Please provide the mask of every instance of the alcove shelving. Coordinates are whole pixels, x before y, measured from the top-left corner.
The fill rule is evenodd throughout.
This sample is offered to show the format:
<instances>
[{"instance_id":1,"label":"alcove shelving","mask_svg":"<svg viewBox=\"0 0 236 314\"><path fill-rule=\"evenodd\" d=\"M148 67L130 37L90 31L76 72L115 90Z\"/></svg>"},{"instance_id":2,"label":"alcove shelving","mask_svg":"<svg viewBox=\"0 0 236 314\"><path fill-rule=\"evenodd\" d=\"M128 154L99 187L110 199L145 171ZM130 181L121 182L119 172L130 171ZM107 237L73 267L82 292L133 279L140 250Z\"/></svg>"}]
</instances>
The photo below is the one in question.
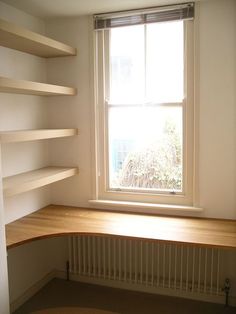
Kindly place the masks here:
<instances>
[{"instance_id":1,"label":"alcove shelving","mask_svg":"<svg viewBox=\"0 0 236 314\"><path fill-rule=\"evenodd\" d=\"M74 128L70 128L72 129L39 129L27 130L5 131L0 131L0 144L7 143L22 142L39 140L48 139L59 138L73 136L78 135L78 129Z\"/></svg>"},{"instance_id":2,"label":"alcove shelving","mask_svg":"<svg viewBox=\"0 0 236 314\"><path fill-rule=\"evenodd\" d=\"M0 19L0 45L9 48L21 51L42 57L46 57L46 58L50 57L71 56L75 56L77 52L75 48L65 44L42 35L36 33L24 28L4 20Z\"/></svg>"},{"instance_id":3,"label":"alcove shelving","mask_svg":"<svg viewBox=\"0 0 236 314\"><path fill-rule=\"evenodd\" d=\"M19 26L4 20L0 19L0 46L5 47L41 57L47 58L67 56L76 56L77 52L76 48L70 46ZM42 187L49 184L74 176L78 173L78 168L74 167L55 167L51 166L2 178L3 191L2 192L4 197L8 197ZM76 88L29 81L5 77L0 77L0 92L44 96L74 96L77 92ZM9 143L31 141L41 140L78 135L78 129L48 129L0 131L0 144Z\"/></svg>"}]
</instances>

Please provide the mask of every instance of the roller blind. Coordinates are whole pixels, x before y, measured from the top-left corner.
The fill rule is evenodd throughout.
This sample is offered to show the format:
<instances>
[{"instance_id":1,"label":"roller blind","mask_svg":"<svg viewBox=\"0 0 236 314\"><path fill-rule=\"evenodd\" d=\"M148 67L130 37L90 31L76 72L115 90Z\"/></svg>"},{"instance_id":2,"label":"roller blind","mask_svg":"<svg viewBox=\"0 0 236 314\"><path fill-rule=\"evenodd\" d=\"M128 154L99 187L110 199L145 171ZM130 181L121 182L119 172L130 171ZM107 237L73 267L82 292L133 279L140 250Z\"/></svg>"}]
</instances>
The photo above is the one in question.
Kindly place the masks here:
<instances>
[{"instance_id":1,"label":"roller blind","mask_svg":"<svg viewBox=\"0 0 236 314\"><path fill-rule=\"evenodd\" d=\"M158 22L170 21L181 20L194 19L194 3L184 3L186 4L174 5L162 6L153 8L125 11L111 13L99 14L94 14L94 29L99 30L117 27L134 25L151 23Z\"/></svg>"}]
</instances>

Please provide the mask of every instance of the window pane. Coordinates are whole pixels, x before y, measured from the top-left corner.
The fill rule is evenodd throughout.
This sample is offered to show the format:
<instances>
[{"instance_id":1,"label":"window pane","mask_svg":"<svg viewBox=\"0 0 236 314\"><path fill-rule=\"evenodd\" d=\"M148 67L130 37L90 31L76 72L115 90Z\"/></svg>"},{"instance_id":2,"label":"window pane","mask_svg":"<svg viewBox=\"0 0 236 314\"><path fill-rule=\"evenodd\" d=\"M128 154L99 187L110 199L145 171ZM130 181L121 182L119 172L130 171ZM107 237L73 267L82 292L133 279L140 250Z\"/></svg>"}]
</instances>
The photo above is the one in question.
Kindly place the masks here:
<instances>
[{"instance_id":1,"label":"window pane","mask_svg":"<svg viewBox=\"0 0 236 314\"><path fill-rule=\"evenodd\" d=\"M183 21L178 21L176 22L155 23L147 25L147 54L146 58L147 72L147 101L163 103L168 102L181 102L183 99L183 77L184 71L183 56Z\"/></svg>"},{"instance_id":2,"label":"window pane","mask_svg":"<svg viewBox=\"0 0 236 314\"><path fill-rule=\"evenodd\" d=\"M110 34L110 103L120 104L127 103L127 104L138 103L144 99L144 49L144 26L135 26L133 27L124 27L111 29Z\"/></svg>"},{"instance_id":3,"label":"window pane","mask_svg":"<svg viewBox=\"0 0 236 314\"><path fill-rule=\"evenodd\" d=\"M183 143L182 134L182 107L162 107L125 107L109 107L109 188L149 189L162 191L182 191L182 147Z\"/></svg>"}]
</instances>

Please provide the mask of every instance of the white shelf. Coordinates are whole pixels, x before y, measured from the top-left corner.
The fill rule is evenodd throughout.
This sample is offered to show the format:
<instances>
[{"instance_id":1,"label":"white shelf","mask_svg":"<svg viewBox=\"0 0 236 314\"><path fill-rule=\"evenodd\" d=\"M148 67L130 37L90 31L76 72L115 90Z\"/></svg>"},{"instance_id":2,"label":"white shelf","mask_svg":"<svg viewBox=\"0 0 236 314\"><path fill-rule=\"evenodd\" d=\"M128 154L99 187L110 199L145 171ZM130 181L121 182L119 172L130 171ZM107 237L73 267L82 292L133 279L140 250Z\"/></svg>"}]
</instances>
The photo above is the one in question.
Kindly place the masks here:
<instances>
[{"instance_id":1,"label":"white shelf","mask_svg":"<svg viewBox=\"0 0 236 314\"><path fill-rule=\"evenodd\" d=\"M54 95L76 95L76 91L77 92L75 88L56 85L42 83L22 80L18 80L4 77L0 77L0 92L12 93L23 94L47 96Z\"/></svg>"},{"instance_id":2,"label":"white shelf","mask_svg":"<svg viewBox=\"0 0 236 314\"><path fill-rule=\"evenodd\" d=\"M57 41L42 35L35 33L24 28L4 20L0 20L0 45L6 47L35 55L42 57L53 57L68 56L72 56L76 55L76 49L70 46Z\"/></svg>"},{"instance_id":3,"label":"white shelf","mask_svg":"<svg viewBox=\"0 0 236 314\"><path fill-rule=\"evenodd\" d=\"M16 175L3 178L3 193L4 197L8 197L25 192L56 182L75 175L78 173L78 168L54 167L47 167L28 172Z\"/></svg>"},{"instance_id":4,"label":"white shelf","mask_svg":"<svg viewBox=\"0 0 236 314\"><path fill-rule=\"evenodd\" d=\"M38 129L36 130L26 130L8 131L4 131L0 132L0 143L4 143L21 142L48 139L66 137L78 135L78 129Z\"/></svg>"}]
</instances>

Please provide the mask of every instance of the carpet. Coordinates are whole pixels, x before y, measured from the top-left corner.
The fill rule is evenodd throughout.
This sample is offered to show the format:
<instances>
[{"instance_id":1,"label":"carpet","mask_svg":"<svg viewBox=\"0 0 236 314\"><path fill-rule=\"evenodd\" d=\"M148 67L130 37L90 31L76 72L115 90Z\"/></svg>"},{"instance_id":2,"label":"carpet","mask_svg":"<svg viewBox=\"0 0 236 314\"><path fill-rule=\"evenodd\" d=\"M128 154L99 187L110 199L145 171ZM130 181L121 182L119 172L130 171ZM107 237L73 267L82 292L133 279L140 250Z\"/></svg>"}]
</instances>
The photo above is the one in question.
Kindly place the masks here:
<instances>
[{"instance_id":1,"label":"carpet","mask_svg":"<svg viewBox=\"0 0 236 314\"><path fill-rule=\"evenodd\" d=\"M45 309L34 312L31 313L33 314L119 314L114 312L101 310L99 309L90 308L72 307L65 307L61 308L53 308Z\"/></svg>"}]
</instances>

